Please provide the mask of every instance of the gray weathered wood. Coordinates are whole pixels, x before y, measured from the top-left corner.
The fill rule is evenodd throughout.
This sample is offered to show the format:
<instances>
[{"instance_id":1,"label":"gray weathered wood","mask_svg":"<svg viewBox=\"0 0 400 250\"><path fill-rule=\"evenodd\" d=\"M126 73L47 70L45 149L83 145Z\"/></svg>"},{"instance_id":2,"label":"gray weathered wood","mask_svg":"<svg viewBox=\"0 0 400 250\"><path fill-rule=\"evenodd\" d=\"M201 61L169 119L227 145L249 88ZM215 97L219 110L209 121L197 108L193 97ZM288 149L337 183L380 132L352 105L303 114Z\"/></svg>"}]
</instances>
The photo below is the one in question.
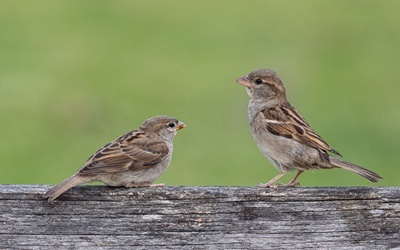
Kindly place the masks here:
<instances>
[{"instance_id":1,"label":"gray weathered wood","mask_svg":"<svg viewBox=\"0 0 400 250\"><path fill-rule=\"evenodd\" d=\"M296 188L262 189L254 187L176 187L131 189L96 186L76 187L66 193L53 203L46 202L41 196L50 186L26 185L0 185L0 249L75 249L79 248L86 249L400 249L400 188L396 187Z\"/></svg>"}]
</instances>

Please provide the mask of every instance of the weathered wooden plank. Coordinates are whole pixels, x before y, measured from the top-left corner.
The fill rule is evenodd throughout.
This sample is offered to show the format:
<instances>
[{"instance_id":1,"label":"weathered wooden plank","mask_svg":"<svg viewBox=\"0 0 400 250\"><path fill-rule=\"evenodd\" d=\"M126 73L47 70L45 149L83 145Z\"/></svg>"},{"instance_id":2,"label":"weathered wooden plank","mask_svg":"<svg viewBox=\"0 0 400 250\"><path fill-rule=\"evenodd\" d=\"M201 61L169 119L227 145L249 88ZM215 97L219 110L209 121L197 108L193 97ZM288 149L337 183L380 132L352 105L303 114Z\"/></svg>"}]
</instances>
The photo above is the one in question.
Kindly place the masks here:
<instances>
[{"instance_id":1,"label":"weathered wooden plank","mask_svg":"<svg viewBox=\"0 0 400 250\"><path fill-rule=\"evenodd\" d=\"M261 189L254 187L176 187L131 189L96 186L76 187L66 193L53 203L49 203L40 197L50 186L26 185L0 185L0 249L52 249L56 248L115 249L281 249L400 249L400 188L396 187L297 188Z\"/></svg>"}]
</instances>

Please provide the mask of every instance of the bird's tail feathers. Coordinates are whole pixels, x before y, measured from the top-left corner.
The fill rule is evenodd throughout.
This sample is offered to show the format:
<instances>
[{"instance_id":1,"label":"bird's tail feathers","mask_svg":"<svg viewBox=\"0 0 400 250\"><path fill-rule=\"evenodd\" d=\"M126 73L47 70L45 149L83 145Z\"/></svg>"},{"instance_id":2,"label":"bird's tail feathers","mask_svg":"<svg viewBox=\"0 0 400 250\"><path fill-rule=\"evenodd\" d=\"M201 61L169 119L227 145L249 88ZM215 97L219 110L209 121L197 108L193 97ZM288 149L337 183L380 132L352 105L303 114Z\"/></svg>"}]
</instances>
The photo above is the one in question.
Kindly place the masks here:
<instances>
[{"instance_id":1,"label":"bird's tail feathers","mask_svg":"<svg viewBox=\"0 0 400 250\"><path fill-rule=\"evenodd\" d=\"M383 178L379 175L367 169L349 162L333 157L328 157L330 158L330 162L337 167L350 171L359 175L371 181L372 182L378 182L378 181Z\"/></svg>"},{"instance_id":2,"label":"bird's tail feathers","mask_svg":"<svg viewBox=\"0 0 400 250\"><path fill-rule=\"evenodd\" d=\"M73 175L65 180L63 182L52 188L47 192L43 195L43 198L48 198L48 200L49 202L54 200L55 199L60 195L69 189L79 184L83 183L82 179L78 176L77 175Z\"/></svg>"}]
</instances>

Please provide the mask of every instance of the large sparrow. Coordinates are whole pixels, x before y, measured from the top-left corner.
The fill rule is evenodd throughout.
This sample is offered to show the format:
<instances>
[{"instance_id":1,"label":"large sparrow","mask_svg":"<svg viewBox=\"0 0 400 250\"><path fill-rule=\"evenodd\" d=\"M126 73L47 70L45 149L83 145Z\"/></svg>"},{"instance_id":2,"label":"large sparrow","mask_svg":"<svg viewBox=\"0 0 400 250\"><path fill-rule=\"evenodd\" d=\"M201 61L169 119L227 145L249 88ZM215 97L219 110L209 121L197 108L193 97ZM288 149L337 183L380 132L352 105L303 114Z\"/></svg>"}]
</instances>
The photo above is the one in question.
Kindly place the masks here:
<instances>
[{"instance_id":1,"label":"large sparrow","mask_svg":"<svg viewBox=\"0 0 400 250\"><path fill-rule=\"evenodd\" d=\"M150 184L160 177L163 172L167 169L170 163L173 150L173 139L179 130L185 127L186 125L174 118L166 116L156 116L146 120L140 128L129 132L119 137L115 140L107 144L91 156L80 170L76 173L48 191L43 197L51 201L69 189L79 184L97 181L102 182L110 186L141 187L152 187L165 186L165 184Z\"/></svg>"},{"instance_id":2,"label":"large sparrow","mask_svg":"<svg viewBox=\"0 0 400 250\"><path fill-rule=\"evenodd\" d=\"M260 69L252 72L245 76L241 77L235 81L245 86L250 99L248 109L248 116L252 134L257 145L266 158L281 172L275 177L265 184L260 184L259 187L275 187L274 183L288 172L293 171L298 171L296 175L286 186L295 186L299 185L296 181L299 176L306 170L315 169L322 169L341 168L355 173L373 182L376 182L383 178L379 175L369 170L349 162L330 156L328 152L341 156L337 151L332 148L317 134L313 130L301 115L294 108L287 100L284 86L279 76L273 70L267 69Z\"/></svg>"}]
</instances>

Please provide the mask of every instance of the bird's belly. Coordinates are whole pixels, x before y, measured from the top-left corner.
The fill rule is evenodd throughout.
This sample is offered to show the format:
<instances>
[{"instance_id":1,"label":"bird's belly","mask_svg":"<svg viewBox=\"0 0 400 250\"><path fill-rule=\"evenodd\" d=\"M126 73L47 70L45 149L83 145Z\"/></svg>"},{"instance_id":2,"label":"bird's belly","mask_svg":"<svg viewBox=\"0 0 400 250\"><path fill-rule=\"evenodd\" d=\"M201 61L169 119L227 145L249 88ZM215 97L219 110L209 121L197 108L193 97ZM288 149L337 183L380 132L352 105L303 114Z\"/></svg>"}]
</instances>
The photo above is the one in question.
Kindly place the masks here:
<instances>
[{"instance_id":1,"label":"bird's belly","mask_svg":"<svg viewBox=\"0 0 400 250\"><path fill-rule=\"evenodd\" d=\"M161 162L151 167L138 170L125 171L107 175L100 175L97 181L101 181L110 186L125 186L131 184L150 184L159 178L162 174L168 168L170 157L167 158L162 161L168 161L168 163Z\"/></svg>"},{"instance_id":2,"label":"bird's belly","mask_svg":"<svg viewBox=\"0 0 400 250\"><path fill-rule=\"evenodd\" d=\"M314 148L310 147L306 145L290 139L272 134L266 129L262 129L264 130L253 131L253 136L256 143L260 150L263 154L280 172L284 172L298 170L305 170L313 168L317 168L316 162L319 157L319 152ZM261 135L257 135L257 133L262 133Z\"/></svg>"}]
</instances>

